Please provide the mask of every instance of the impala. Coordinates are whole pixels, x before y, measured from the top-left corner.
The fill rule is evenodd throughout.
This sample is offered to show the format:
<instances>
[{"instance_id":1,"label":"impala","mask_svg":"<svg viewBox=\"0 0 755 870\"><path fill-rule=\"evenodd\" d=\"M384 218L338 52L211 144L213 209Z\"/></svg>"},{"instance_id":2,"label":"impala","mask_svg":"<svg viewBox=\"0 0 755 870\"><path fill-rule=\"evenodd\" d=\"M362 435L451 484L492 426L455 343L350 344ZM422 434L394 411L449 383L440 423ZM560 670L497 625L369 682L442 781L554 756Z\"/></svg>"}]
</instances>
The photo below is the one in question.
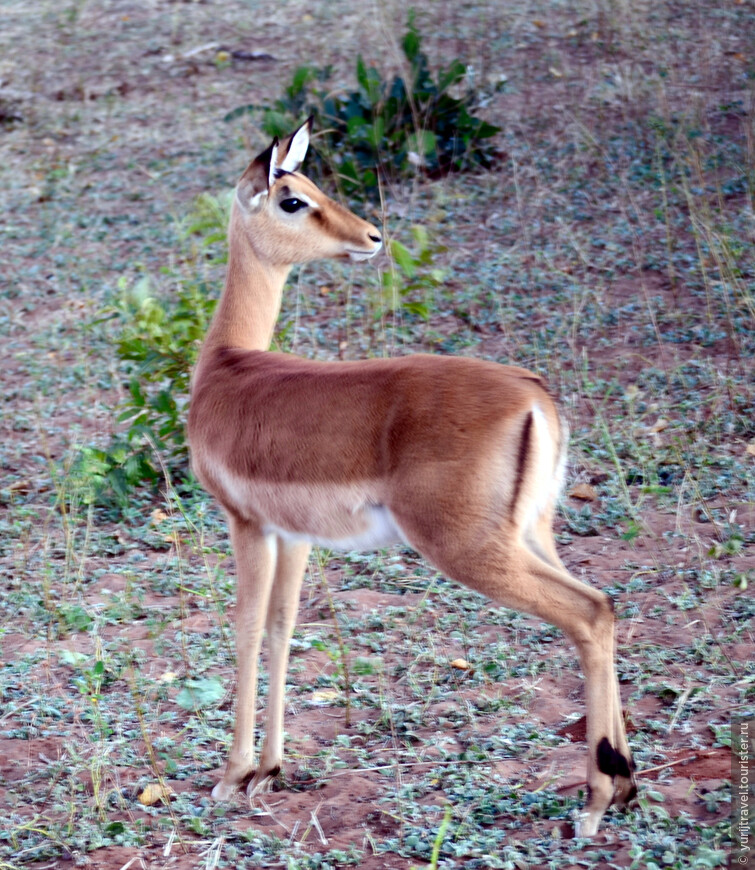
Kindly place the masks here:
<instances>
[{"instance_id":1,"label":"impala","mask_svg":"<svg viewBox=\"0 0 755 870\"><path fill-rule=\"evenodd\" d=\"M275 141L247 167L236 188L229 224L229 258L225 287L194 371L188 429L194 471L227 513L237 573L237 712L230 756L212 797L225 800L248 780L249 796L267 788L282 766L285 676L303 576L312 544L349 551L405 543L419 552L444 574L486 595L498 604L528 612L561 628L576 645L584 671L587 714L587 803L578 820L578 833L591 837L610 803L625 804L636 792L614 664L614 615L609 597L570 576L556 552L551 526L566 463L567 430L541 378L527 370L471 359L424 355L353 362L318 362L268 350L280 308L284 283L293 264L328 257L372 258L382 246L379 230L324 195L299 169L309 146L311 119L285 139ZM254 746L258 657L265 629L271 654L266 734L258 762Z\"/></svg>"}]
</instances>

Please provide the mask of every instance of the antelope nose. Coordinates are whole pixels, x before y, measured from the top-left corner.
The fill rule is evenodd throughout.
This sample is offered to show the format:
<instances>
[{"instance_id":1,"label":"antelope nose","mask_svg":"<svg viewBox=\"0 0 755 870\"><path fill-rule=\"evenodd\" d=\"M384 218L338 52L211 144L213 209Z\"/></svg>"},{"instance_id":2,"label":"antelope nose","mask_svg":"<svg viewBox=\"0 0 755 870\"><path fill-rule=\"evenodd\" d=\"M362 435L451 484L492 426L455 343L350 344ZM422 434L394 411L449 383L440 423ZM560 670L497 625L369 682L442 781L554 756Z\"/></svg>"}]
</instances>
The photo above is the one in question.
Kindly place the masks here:
<instances>
[{"instance_id":1,"label":"antelope nose","mask_svg":"<svg viewBox=\"0 0 755 870\"><path fill-rule=\"evenodd\" d=\"M381 243L382 239L381 235L377 232L369 232L368 236L370 240L376 243Z\"/></svg>"}]
</instances>

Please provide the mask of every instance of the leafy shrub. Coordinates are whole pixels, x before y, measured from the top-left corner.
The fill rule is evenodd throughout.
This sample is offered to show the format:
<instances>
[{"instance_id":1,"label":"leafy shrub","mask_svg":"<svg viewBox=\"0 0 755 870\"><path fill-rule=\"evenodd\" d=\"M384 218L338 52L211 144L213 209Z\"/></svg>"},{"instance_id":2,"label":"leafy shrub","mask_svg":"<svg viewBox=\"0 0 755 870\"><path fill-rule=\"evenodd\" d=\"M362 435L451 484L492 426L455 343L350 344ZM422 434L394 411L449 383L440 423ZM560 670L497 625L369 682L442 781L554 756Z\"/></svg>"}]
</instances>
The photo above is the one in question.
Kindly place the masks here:
<instances>
[{"instance_id":1,"label":"leafy shrub","mask_svg":"<svg viewBox=\"0 0 755 870\"><path fill-rule=\"evenodd\" d=\"M379 177L394 182L418 169L432 175L478 166L489 167L496 156L490 140L500 129L473 115L475 94L468 86L461 97L451 94L464 88L467 67L457 58L433 77L426 54L421 50L421 39L410 12L407 31L402 43L408 69L408 80L397 74L392 80L383 79L377 69L366 66L360 55L356 66L357 90L339 97L326 86L331 74L330 67L301 66L297 69L284 95L271 107L247 105L236 108L225 117L230 120L246 112L264 111L262 127L269 136L283 136L292 130L304 115L313 115L316 129L323 132L313 142L314 160L310 157L310 174L336 172L350 192L364 191L377 187Z\"/></svg>"},{"instance_id":2,"label":"leafy shrub","mask_svg":"<svg viewBox=\"0 0 755 870\"><path fill-rule=\"evenodd\" d=\"M164 469L185 477L188 456L185 438L185 409L188 401L190 375L215 307L217 293L203 281L185 277L167 268L162 272L170 278L176 289L168 296L158 293L154 282L146 275L130 286L125 277L118 282L119 297L102 315L101 320L115 319L120 327L115 341L118 357L129 366L128 396L119 409L117 421L127 426L106 448L84 447L72 471L86 500L124 504L133 487L146 483L158 484L164 475ZM213 264L226 261L225 240L228 205L226 200L204 195L198 198L186 235L198 238L199 255ZM215 255L210 248L223 240L222 254Z\"/></svg>"},{"instance_id":3,"label":"leafy shrub","mask_svg":"<svg viewBox=\"0 0 755 870\"><path fill-rule=\"evenodd\" d=\"M107 448L85 447L73 472L89 487L88 499L112 498L121 504L133 487L146 482L156 484L163 478L163 464L168 471L186 471L187 449L184 424L190 374L215 304L204 283L185 282L174 296L166 299L156 296L149 278L144 277L131 288L121 283L122 296L112 311L124 323L116 344L120 359L134 363L130 373L127 398L119 409L118 422L127 424L127 429L115 436Z\"/></svg>"},{"instance_id":4,"label":"leafy shrub","mask_svg":"<svg viewBox=\"0 0 755 870\"><path fill-rule=\"evenodd\" d=\"M435 256L448 250L443 246L432 244L425 226L416 225L411 228L413 244L411 250L397 239L390 239L389 246L392 267L382 274L382 282L384 301L389 309L399 308L428 320L431 312L432 292L444 283L446 278L446 271L435 266Z\"/></svg>"}]
</instances>

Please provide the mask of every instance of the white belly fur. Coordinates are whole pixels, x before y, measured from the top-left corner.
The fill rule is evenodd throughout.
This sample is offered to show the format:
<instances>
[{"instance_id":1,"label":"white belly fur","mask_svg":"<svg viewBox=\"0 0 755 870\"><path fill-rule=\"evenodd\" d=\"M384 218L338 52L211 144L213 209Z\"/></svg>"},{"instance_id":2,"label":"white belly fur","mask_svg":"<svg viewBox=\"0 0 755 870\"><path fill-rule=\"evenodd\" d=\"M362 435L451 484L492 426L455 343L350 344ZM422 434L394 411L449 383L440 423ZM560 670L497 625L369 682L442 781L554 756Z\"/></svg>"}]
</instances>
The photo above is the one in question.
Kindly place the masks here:
<instances>
[{"instance_id":1,"label":"white belly fur","mask_svg":"<svg viewBox=\"0 0 755 870\"><path fill-rule=\"evenodd\" d=\"M365 505L357 516L366 521L362 530L349 535L337 537L322 536L308 532L300 532L282 528L272 523L267 524L262 528L267 532L274 532L286 541L307 541L314 545L334 550L347 551L365 551L378 549L399 543L406 543L390 511L383 505Z\"/></svg>"},{"instance_id":2,"label":"white belly fur","mask_svg":"<svg viewBox=\"0 0 755 870\"><path fill-rule=\"evenodd\" d=\"M214 477L222 485L224 500L243 516L259 520L263 533L279 535L282 539L294 542L307 542L330 549L344 551L372 550L407 541L390 511L368 484L341 485L282 483L246 479L216 465L213 470Z\"/></svg>"}]
</instances>

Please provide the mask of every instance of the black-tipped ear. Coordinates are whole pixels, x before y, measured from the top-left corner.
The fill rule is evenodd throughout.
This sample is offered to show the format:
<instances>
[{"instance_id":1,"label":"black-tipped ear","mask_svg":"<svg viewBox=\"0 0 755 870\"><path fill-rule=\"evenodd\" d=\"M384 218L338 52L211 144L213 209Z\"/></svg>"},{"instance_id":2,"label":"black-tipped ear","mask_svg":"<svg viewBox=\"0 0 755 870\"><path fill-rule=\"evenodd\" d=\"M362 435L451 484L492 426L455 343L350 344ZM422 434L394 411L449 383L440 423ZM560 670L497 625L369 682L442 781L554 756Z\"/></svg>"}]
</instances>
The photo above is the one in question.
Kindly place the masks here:
<instances>
[{"instance_id":1,"label":"black-tipped ear","mask_svg":"<svg viewBox=\"0 0 755 870\"><path fill-rule=\"evenodd\" d=\"M271 165L278 151L279 145L277 136L268 148L251 161L241 178L237 187L237 196L242 205L249 205L255 196L268 191L270 183L271 171Z\"/></svg>"}]
</instances>

